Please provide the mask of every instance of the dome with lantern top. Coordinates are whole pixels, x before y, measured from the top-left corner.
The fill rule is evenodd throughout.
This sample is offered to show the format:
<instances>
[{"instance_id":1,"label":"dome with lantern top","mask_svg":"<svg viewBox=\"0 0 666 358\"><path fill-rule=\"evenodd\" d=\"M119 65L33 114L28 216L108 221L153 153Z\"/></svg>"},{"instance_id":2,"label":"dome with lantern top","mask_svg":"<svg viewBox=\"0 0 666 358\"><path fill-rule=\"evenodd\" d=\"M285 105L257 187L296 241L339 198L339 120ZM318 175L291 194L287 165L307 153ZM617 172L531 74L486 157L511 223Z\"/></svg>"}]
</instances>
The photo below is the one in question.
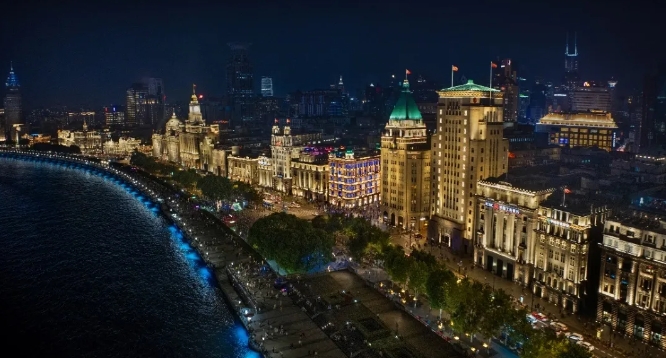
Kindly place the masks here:
<instances>
[{"instance_id":1,"label":"dome with lantern top","mask_svg":"<svg viewBox=\"0 0 666 358\"><path fill-rule=\"evenodd\" d=\"M179 131L182 125L182 122L176 117L175 110L174 111L171 118L167 121L166 125L166 129L167 133L169 133L173 131Z\"/></svg>"}]
</instances>

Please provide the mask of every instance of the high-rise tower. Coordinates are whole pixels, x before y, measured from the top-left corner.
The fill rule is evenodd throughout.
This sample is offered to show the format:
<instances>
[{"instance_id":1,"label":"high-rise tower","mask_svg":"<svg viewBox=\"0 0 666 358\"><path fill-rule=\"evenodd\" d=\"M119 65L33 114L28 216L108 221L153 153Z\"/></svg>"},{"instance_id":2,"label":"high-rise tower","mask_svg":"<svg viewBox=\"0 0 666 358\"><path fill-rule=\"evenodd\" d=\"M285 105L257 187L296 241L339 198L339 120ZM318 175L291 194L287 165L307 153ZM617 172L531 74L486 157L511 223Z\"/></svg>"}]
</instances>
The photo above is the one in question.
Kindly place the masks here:
<instances>
[{"instance_id":1,"label":"high-rise tower","mask_svg":"<svg viewBox=\"0 0 666 358\"><path fill-rule=\"evenodd\" d=\"M426 128L421 114L410 90L407 78L404 79L399 97L381 138L381 210L384 220L391 225L401 227L418 233L425 228L426 220L429 216L431 175L430 170L431 152Z\"/></svg>"},{"instance_id":2,"label":"high-rise tower","mask_svg":"<svg viewBox=\"0 0 666 358\"><path fill-rule=\"evenodd\" d=\"M574 37L573 52L570 52L569 40L569 36L567 32L565 52L565 72L563 80L563 85L566 89L571 90L575 89L578 85L580 78L578 72L578 62L577 39L577 35L578 34L574 33Z\"/></svg>"},{"instance_id":3,"label":"high-rise tower","mask_svg":"<svg viewBox=\"0 0 666 358\"><path fill-rule=\"evenodd\" d=\"M5 83L6 87L6 95L4 99L5 119L5 125L4 129L6 133L11 133L15 125L22 124L22 101L19 82L13 68L13 64L10 63L10 70L7 79ZM11 134L8 138L13 138Z\"/></svg>"},{"instance_id":4,"label":"high-rise tower","mask_svg":"<svg viewBox=\"0 0 666 358\"><path fill-rule=\"evenodd\" d=\"M472 253L472 243L475 233L474 226L476 222L475 196L477 182L482 179L499 176L506 173L508 165L508 140L503 138L503 119L504 93L498 90L476 84L469 80L467 84L456 86L439 91L439 100L437 108L437 130L433 137L433 156L432 160L435 200L432 207L432 223L429 236L435 237L459 252Z\"/></svg>"},{"instance_id":5,"label":"high-rise tower","mask_svg":"<svg viewBox=\"0 0 666 358\"><path fill-rule=\"evenodd\" d=\"M273 97L274 93L273 92L273 82L271 77L269 77L263 76L261 80L261 93L263 97Z\"/></svg>"},{"instance_id":6,"label":"high-rise tower","mask_svg":"<svg viewBox=\"0 0 666 358\"><path fill-rule=\"evenodd\" d=\"M232 111L231 116L231 123L232 127L250 125L254 118L253 113L254 85L253 68L248 55L248 50L251 44L241 43L227 43L231 50L231 56L227 64L226 70L227 90L227 99Z\"/></svg>"},{"instance_id":7,"label":"high-rise tower","mask_svg":"<svg viewBox=\"0 0 666 358\"><path fill-rule=\"evenodd\" d=\"M146 84L142 83L135 83L126 90L126 116L125 114L126 125L131 127L146 124L148 119L147 114L147 104L148 88Z\"/></svg>"}]
</instances>

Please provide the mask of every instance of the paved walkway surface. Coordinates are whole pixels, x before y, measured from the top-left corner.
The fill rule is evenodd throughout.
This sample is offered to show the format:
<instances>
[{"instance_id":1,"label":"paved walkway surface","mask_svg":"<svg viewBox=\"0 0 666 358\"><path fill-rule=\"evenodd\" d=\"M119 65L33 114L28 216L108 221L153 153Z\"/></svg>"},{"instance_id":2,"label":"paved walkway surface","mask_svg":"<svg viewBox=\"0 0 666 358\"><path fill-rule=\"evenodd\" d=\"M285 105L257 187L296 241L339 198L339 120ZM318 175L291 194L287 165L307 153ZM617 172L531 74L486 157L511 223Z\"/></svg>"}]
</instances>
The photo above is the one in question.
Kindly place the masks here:
<instances>
[{"instance_id":1,"label":"paved walkway surface","mask_svg":"<svg viewBox=\"0 0 666 358\"><path fill-rule=\"evenodd\" d=\"M647 345L641 342L618 335L612 338L613 348L609 346L608 342L602 342L597 336L597 324L594 319L569 314L562 317L558 306L532 294L530 290L520 285L497 276L479 267L474 267L472 258L461 258L454 255L446 248L440 248L436 246L422 246L424 250L433 254L452 271L466 274L469 278L505 291L517 300L523 297L523 302L528 310L538 311L567 325L571 331L583 334L586 340L595 346L594 355L600 357L616 358L640 356L646 358L666 357L666 353L652 346Z\"/></svg>"}]
</instances>

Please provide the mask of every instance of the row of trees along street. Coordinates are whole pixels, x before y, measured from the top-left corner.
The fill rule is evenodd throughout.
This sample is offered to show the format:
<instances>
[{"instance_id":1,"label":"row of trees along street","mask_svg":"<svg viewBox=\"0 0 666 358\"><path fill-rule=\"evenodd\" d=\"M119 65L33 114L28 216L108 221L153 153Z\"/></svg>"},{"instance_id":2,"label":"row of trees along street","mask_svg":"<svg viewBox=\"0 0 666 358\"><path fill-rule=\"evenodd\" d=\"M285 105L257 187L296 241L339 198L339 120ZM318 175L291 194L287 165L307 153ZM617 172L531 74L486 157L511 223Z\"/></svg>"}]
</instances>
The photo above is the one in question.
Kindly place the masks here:
<instances>
[{"instance_id":1,"label":"row of trees along street","mask_svg":"<svg viewBox=\"0 0 666 358\"><path fill-rule=\"evenodd\" d=\"M510 295L502 290L494 290L487 285L460 277L438 262L434 256L424 251L416 250L407 255L402 247L391 245L389 234L374 226L362 218L348 218L338 215L314 217L311 225L332 234L336 241L345 245L354 260L367 263L374 262L382 266L394 282L413 294L413 302L415 306L420 296L426 296L431 308L439 311L440 318L443 324L448 324L453 331L472 340L477 333L485 337L500 337L505 345L514 345L518 342L522 343L522 357L533 358L588 358L593 356L582 346L569 342L565 337L557 337L554 331L533 329L526 318L528 313L525 309L516 307Z\"/></svg>"},{"instance_id":2,"label":"row of trees along street","mask_svg":"<svg viewBox=\"0 0 666 358\"><path fill-rule=\"evenodd\" d=\"M139 167L155 175L164 176L168 177L172 180L191 192L197 192L207 199L214 201L233 202L238 201L246 201L251 204L256 205L261 204L262 199L261 194L250 185L246 183L236 181L232 181L225 177L210 175L202 176L193 169L183 170L174 164L161 162L140 152L134 152L131 158L131 164Z\"/></svg>"}]
</instances>

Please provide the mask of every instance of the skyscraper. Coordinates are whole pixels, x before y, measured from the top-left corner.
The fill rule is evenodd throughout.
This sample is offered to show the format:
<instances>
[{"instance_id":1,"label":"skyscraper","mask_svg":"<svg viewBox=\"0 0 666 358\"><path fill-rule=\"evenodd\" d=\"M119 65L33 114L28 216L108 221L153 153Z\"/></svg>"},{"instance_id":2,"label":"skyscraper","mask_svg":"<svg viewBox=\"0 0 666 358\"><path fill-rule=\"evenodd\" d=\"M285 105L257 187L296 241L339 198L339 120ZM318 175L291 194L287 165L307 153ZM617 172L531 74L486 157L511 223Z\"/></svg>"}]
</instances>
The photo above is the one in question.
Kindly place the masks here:
<instances>
[{"instance_id":1,"label":"skyscraper","mask_svg":"<svg viewBox=\"0 0 666 358\"><path fill-rule=\"evenodd\" d=\"M578 85L580 78L578 72L578 61L577 40L577 36L578 35L574 34L574 41L573 52L570 52L569 41L569 36L567 33L565 52L565 72L563 80L563 85L567 90L571 90L575 89Z\"/></svg>"},{"instance_id":2,"label":"skyscraper","mask_svg":"<svg viewBox=\"0 0 666 358\"><path fill-rule=\"evenodd\" d=\"M249 59L248 52L250 44L242 43L227 43L231 50L231 56L227 64L226 70L227 90L227 99L232 111L231 116L231 127L244 126L251 126L253 119L253 106L254 88L253 69Z\"/></svg>"},{"instance_id":3,"label":"skyscraper","mask_svg":"<svg viewBox=\"0 0 666 358\"><path fill-rule=\"evenodd\" d=\"M518 118L519 104L519 90L517 73L511 59L505 59L501 61L501 65L493 70L493 88L500 90L504 93L504 122L516 122Z\"/></svg>"},{"instance_id":4,"label":"skyscraper","mask_svg":"<svg viewBox=\"0 0 666 358\"><path fill-rule=\"evenodd\" d=\"M146 124L147 120L147 103L146 98L148 94L148 87L143 83L135 83L126 90L126 114L125 118L127 126L134 126Z\"/></svg>"},{"instance_id":5,"label":"skyscraper","mask_svg":"<svg viewBox=\"0 0 666 358\"><path fill-rule=\"evenodd\" d=\"M476 222L475 197L477 182L482 179L499 176L506 173L508 165L508 140L503 138L503 117L504 93L498 90L476 84L469 80L467 84L456 86L439 91L437 131L433 136L433 171L435 200L432 207L433 222L429 234L430 238L437 237L456 251L472 253L472 240L475 234L474 226Z\"/></svg>"},{"instance_id":6,"label":"skyscraper","mask_svg":"<svg viewBox=\"0 0 666 358\"><path fill-rule=\"evenodd\" d=\"M15 125L23 123L22 118L22 101L19 82L13 68L13 64L10 64L10 70L5 84L6 86L6 94L4 99L5 119L5 125L4 130L8 133L12 132ZM8 138L12 138L11 134Z\"/></svg>"},{"instance_id":7,"label":"skyscraper","mask_svg":"<svg viewBox=\"0 0 666 358\"><path fill-rule=\"evenodd\" d=\"M409 83L406 78L402 85L400 95L389 118L385 131L381 138L381 210L384 220L391 225L418 232L424 229L429 212L431 175L430 170L431 152L426 128L421 114L409 88Z\"/></svg>"},{"instance_id":8,"label":"skyscraper","mask_svg":"<svg viewBox=\"0 0 666 358\"><path fill-rule=\"evenodd\" d=\"M264 76L261 80L261 93L263 97L271 97L274 95L273 90L273 84L272 79L273 78Z\"/></svg>"}]
</instances>

